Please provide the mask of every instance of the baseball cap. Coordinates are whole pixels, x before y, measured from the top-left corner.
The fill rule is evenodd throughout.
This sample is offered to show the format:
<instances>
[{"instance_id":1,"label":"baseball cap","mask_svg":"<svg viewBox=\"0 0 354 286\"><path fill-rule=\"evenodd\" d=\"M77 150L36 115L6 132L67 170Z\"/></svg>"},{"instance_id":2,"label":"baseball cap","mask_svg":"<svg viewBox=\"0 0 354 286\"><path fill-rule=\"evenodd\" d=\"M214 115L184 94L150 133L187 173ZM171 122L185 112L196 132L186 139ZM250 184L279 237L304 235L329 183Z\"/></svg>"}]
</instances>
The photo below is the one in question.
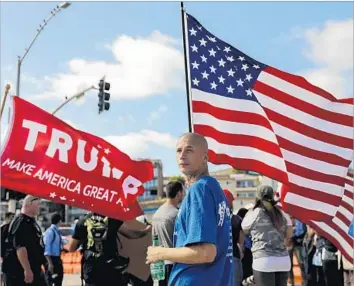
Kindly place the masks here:
<instances>
[{"instance_id":1,"label":"baseball cap","mask_svg":"<svg viewBox=\"0 0 354 286\"><path fill-rule=\"evenodd\" d=\"M257 189L256 196L258 199L263 200L274 200L274 191L272 187L267 185L260 185Z\"/></svg>"},{"instance_id":2,"label":"baseball cap","mask_svg":"<svg viewBox=\"0 0 354 286\"><path fill-rule=\"evenodd\" d=\"M233 195L229 190L225 189L223 190L225 195L228 202L231 206L233 205L234 197Z\"/></svg>"}]
</instances>

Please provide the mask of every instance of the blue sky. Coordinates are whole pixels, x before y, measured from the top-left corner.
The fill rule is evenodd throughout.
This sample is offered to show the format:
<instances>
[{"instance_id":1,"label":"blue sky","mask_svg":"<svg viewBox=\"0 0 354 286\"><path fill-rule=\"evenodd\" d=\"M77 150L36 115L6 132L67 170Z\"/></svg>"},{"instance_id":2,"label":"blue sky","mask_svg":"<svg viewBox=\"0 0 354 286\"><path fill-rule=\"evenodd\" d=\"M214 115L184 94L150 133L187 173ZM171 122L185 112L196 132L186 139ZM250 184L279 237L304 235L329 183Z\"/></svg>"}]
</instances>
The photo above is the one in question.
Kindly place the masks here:
<instances>
[{"instance_id":1,"label":"blue sky","mask_svg":"<svg viewBox=\"0 0 354 286\"><path fill-rule=\"evenodd\" d=\"M83 100L67 105L57 115L77 128L105 138L133 157L163 159L165 175L179 174L174 157L174 146L176 138L188 129L184 78L180 2L74 2L69 8L59 13L44 30L22 64L21 96L51 112L63 101L66 95L72 95L82 88L96 83L105 73L111 85L111 110L98 116L96 91L88 93ZM345 2L185 2L186 11L195 17L208 29L220 38L258 60L288 72L304 75L307 79L340 97L352 96L353 87L353 3ZM6 83L10 82L14 93L17 56L23 53L41 22L58 2L1 2L1 94ZM5 134L8 109L6 107L1 133ZM225 166L211 166L212 171Z\"/></svg>"}]
</instances>

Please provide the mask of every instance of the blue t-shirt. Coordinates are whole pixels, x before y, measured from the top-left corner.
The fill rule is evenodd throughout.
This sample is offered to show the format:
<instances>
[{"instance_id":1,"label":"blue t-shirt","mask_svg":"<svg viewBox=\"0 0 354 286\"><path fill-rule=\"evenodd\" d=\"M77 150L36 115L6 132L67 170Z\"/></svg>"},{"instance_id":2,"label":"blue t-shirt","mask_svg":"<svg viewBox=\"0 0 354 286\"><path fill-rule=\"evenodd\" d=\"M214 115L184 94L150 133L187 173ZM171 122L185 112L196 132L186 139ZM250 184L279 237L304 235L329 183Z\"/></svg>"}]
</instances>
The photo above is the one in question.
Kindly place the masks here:
<instances>
[{"instance_id":1,"label":"blue t-shirt","mask_svg":"<svg viewBox=\"0 0 354 286\"><path fill-rule=\"evenodd\" d=\"M349 229L348 234L353 237L354 237L354 219L352 219Z\"/></svg>"},{"instance_id":2,"label":"blue t-shirt","mask_svg":"<svg viewBox=\"0 0 354 286\"><path fill-rule=\"evenodd\" d=\"M200 179L190 187L187 195L183 201L175 223L174 238L174 248L183 247L199 243L211 243L215 245L217 250L216 258L212 263L198 264L188 264L176 263L173 267L169 280L168 286L229 286L233 285L233 262L232 258L233 254L232 233L230 215L230 210L225 195L218 182L212 177L207 176Z\"/></svg>"}]
</instances>

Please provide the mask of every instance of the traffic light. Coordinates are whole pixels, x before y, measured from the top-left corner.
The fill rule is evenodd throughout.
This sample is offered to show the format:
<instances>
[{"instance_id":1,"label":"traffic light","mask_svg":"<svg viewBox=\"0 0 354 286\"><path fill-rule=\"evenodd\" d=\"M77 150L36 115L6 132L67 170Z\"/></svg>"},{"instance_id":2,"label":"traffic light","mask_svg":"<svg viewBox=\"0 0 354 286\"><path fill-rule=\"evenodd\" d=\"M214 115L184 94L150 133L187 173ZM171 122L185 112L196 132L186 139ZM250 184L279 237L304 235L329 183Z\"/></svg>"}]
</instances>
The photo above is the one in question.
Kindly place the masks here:
<instances>
[{"instance_id":1,"label":"traffic light","mask_svg":"<svg viewBox=\"0 0 354 286\"><path fill-rule=\"evenodd\" d=\"M106 80L104 78L100 80L99 85L99 91L98 95L99 99L98 104L98 108L99 114L105 110L107 110L108 111L110 107L110 103L108 102L110 99L110 93L109 93L105 91L109 91L110 87L110 83L104 81Z\"/></svg>"}]
</instances>

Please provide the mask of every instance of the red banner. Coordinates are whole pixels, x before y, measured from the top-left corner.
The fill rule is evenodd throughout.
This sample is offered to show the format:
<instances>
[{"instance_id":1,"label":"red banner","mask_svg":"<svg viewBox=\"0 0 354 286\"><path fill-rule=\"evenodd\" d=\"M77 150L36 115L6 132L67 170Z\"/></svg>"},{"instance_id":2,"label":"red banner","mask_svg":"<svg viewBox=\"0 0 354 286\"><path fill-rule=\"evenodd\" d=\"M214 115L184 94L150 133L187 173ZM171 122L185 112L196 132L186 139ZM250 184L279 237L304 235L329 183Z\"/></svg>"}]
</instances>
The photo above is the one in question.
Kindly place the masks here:
<instances>
[{"instance_id":1,"label":"red banner","mask_svg":"<svg viewBox=\"0 0 354 286\"><path fill-rule=\"evenodd\" d=\"M55 202L69 205L92 211L103 215L122 220L129 220L141 215L142 211L135 199L144 192L143 183L153 178L153 164L149 161L135 161L101 138L75 129L59 119L36 106L18 97L13 97L13 116L11 126L1 154L1 186L7 188L51 200Z\"/></svg>"}]
</instances>

